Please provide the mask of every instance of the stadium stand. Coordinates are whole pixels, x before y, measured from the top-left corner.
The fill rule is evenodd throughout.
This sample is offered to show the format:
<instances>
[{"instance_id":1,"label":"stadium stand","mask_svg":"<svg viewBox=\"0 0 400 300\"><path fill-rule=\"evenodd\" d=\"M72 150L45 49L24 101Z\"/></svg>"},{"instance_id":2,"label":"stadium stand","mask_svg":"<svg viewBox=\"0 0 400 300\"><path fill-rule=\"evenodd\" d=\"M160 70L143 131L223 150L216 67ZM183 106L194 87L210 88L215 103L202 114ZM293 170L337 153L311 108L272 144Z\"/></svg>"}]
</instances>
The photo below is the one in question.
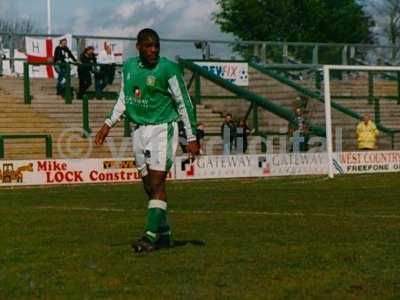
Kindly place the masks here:
<instances>
[{"instance_id":1,"label":"stadium stand","mask_svg":"<svg viewBox=\"0 0 400 300\"><path fill-rule=\"evenodd\" d=\"M57 158L64 157L74 158L83 157L109 157L116 154L120 156L131 156L131 145L130 138L124 136L124 126L122 121L111 134L114 145L97 148L92 145L92 141L82 136L82 104L80 100L74 100L72 104L65 104L63 99L55 95L54 80L31 78L31 93L34 98L31 105L24 105L23 100L23 82L22 78L3 77L0 81L0 102L5 111L0 121L1 134L51 134L53 139L53 157ZM243 118L249 110L250 102L239 99L232 99L233 94L225 90L208 80L202 79L201 88L202 100L197 106L198 121L205 123L205 132L215 136L207 136L207 140L213 139L215 146L208 149L208 154L219 154L223 151L219 138L220 126L223 113L231 113L237 119ZM296 99L299 94L296 90L250 67L249 72L250 84L248 89L275 102L284 107L291 109L297 105ZM345 96L352 96L352 99L336 99L335 101L360 114L367 112L374 114L374 105L368 103L364 96L368 94L368 79L364 77L333 81L332 90L333 94ZM43 140L38 139L5 140L5 159L39 158L45 157L45 149ZM280 135L285 134L288 126L288 122L268 111L258 108L258 121L259 131L270 136L275 136L273 146L275 152L280 150ZM356 144L354 131L357 121L341 113L333 110L333 127L340 125L343 129L343 150L351 150L356 149ZM380 99L380 114L381 124L394 129L400 128L400 106L392 99ZM90 103L89 125L93 132L100 127L106 114L111 110L114 101L92 99ZM395 81L380 79L375 82L375 96L392 96L397 95L397 85ZM323 104L314 100L309 102L307 109L312 122L323 126L324 122ZM383 135L379 142L379 149L388 150L392 148L390 137ZM261 150L259 137L251 136L248 144L255 144L257 151ZM314 82L310 80L302 80L297 82L310 89L314 87ZM120 88L118 80L110 89L116 91ZM399 150L400 136L395 141L394 148ZM187 70L184 78L189 81L191 74ZM250 112L249 117L249 125L255 124ZM72 86L77 86L76 79L73 79ZM194 95L194 89L192 85L190 94Z\"/></svg>"},{"instance_id":2,"label":"stadium stand","mask_svg":"<svg viewBox=\"0 0 400 300\"><path fill-rule=\"evenodd\" d=\"M132 153L131 139L124 136L124 123L120 122L110 134L112 141L116 144L98 148L94 146L93 141L82 136L82 101L74 100L72 104L65 104L63 99L55 95L54 80L42 79L31 79L31 94L34 98L31 105L24 105L23 100L23 80L19 78L8 77L0 80L0 100L1 106L6 108L0 122L1 134L51 134L53 138L53 158L65 157L72 158L91 157L111 157L113 151L121 157L130 157ZM45 149L41 140L23 140L6 140L5 145L5 159L41 158L45 157ZM97 130L102 124L106 115L111 111L115 101L90 99L89 125L92 131ZM222 117L203 105L197 105L198 118L206 124L206 130L210 132L219 132ZM110 89L118 90L120 84L116 82ZM215 152L220 151L217 145Z\"/></svg>"},{"instance_id":3,"label":"stadium stand","mask_svg":"<svg viewBox=\"0 0 400 300\"><path fill-rule=\"evenodd\" d=\"M335 80L332 84L332 95L346 96L335 99L335 102L350 110L354 113L362 114L368 112L374 115L374 103L369 103L365 96L368 95L368 79L363 77L358 78L349 78L346 80ZM259 95L264 96L278 104L291 109L300 104L296 100L299 92L285 84L279 82L273 78L255 70L251 67L249 73L250 81L249 89ZM233 99L228 99L232 94L223 90L211 82L204 81L202 88L206 95L211 95L226 96L226 99L209 99L206 98L201 101L216 111L228 112L239 118L243 117L247 110L249 105L248 101ZM342 150L356 150L355 127L358 121L341 112L333 110L333 128L341 127L343 140ZM385 127L397 130L400 128L400 107L397 103L397 99L380 99L380 121ZM284 132L287 128L288 122L270 112L263 110L259 110L259 124L261 132L280 133ZM387 80L382 79L375 81L374 85L376 97L384 97L397 95L397 82L392 80ZM308 116L314 124L318 124L324 127L324 107L323 103L311 99L306 109L308 112ZM384 150L388 150L392 149L392 139L387 135L382 133L379 142L379 149ZM300 80L295 82L304 88L315 91L315 84L313 80ZM394 146L394 149L399 149L400 143L399 144L400 137L397 133ZM279 138L274 140L274 151L279 150ZM346 98L351 95L351 99Z\"/></svg>"}]
</instances>

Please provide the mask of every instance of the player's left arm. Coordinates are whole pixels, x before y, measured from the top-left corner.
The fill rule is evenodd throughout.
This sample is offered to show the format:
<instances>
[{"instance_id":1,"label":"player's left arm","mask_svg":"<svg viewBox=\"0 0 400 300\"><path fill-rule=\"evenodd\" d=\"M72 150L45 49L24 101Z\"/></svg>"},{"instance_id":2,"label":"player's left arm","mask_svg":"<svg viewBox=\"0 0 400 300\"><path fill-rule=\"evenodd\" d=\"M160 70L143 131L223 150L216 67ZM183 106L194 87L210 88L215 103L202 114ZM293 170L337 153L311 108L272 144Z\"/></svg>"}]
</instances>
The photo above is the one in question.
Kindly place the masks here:
<instances>
[{"instance_id":1,"label":"player's left arm","mask_svg":"<svg viewBox=\"0 0 400 300\"><path fill-rule=\"evenodd\" d=\"M196 139L196 123L197 123L193 106L187 89L181 73L177 65L172 65L170 74L168 81L169 89L172 96L176 104L178 112L183 123L188 143L188 150L193 154L197 154L198 150Z\"/></svg>"}]
</instances>

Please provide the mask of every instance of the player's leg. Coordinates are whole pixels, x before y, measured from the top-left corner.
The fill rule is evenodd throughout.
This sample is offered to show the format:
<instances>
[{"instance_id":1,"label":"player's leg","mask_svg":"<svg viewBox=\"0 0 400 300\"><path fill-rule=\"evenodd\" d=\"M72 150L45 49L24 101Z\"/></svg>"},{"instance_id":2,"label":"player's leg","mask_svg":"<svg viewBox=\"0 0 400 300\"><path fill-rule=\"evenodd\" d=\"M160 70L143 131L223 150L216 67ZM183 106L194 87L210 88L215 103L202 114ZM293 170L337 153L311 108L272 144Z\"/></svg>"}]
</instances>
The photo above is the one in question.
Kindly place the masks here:
<instances>
[{"instance_id":1,"label":"player's leg","mask_svg":"<svg viewBox=\"0 0 400 300\"><path fill-rule=\"evenodd\" d=\"M134 129L132 134L133 150L135 161L136 166L142 178L144 189L150 200L151 198L151 188L150 184L147 164L147 160L145 146L147 141L146 132L146 126L139 126ZM132 247L135 252L150 252L156 249L155 245L151 241L146 235L134 242L133 241Z\"/></svg>"},{"instance_id":2,"label":"player's leg","mask_svg":"<svg viewBox=\"0 0 400 300\"><path fill-rule=\"evenodd\" d=\"M160 233L161 228L163 233L168 230L169 232L169 226L166 231L164 227L168 226L167 221L167 206L166 195L165 180L168 173L164 171L154 170L149 169L148 174L143 180L144 184L148 187L149 193L148 217L147 220L146 230L145 234L152 243L156 243L158 241Z\"/></svg>"},{"instance_id":3,"label":"player's leg","mask_svg":"<svg viewBox=\"0 0 400 300\"><path fill-rule=\"evenodd\" d=\"M165 182L168 172L172 166L178 139L177 123L170 124L163 124L155 126L148 126L148 131L145 136L151 136L151 143L147 147L149 152L149 156L146 175L142 177L145 190L149 197L148 215L147 220L146 231L143 239L149 242L156 247L161 247L168 246L172 243L170 226L167 219L167 202Z\"/></svg>"},{"instance_id":4,"label":"player's leg","mask_svg":"<svg viewBox=\"0 0 400 300\"><path fill-rule=\"evenodd\" d=\"M158 226L158 232L159 242L166 243L168 244L171 239L171 232L167 215L167 210L166 179L167 175L173 164L173 163L178 142L178 127L176 123L163 124L154 128L152 135L154 137L152 141L150 162L149 167L149 181L152 193L151 198L153 200L159 200L165 202L164 206L165 208L164 212L160 214L160 218Z\"/></svg>"}]
</instances>

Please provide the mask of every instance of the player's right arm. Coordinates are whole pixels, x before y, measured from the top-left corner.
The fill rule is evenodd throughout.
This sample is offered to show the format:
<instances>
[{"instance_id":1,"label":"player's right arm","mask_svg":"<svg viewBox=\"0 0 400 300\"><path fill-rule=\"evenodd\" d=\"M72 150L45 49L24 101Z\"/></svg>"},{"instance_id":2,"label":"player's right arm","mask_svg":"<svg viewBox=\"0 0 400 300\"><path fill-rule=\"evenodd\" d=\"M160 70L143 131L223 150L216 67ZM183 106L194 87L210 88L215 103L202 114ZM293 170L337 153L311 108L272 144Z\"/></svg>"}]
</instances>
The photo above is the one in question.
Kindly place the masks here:
<instances>
[{"instance_id":1,"label":"player's right arm","mask_svg":"<svg viewBox=\"0 0 400 300\"><path fill-rule=\"evenodd\" d=\"M97 133L95 139L95 144L98 145L102 145L104 141L108 135L110 130L115 124L121 120L122 116L125 111L125 101L123 77L122 76L121 87L121 91L120 91L118 99L111 113L107 119L105 121L102 127Z\"/></svg>"}]
</instances>

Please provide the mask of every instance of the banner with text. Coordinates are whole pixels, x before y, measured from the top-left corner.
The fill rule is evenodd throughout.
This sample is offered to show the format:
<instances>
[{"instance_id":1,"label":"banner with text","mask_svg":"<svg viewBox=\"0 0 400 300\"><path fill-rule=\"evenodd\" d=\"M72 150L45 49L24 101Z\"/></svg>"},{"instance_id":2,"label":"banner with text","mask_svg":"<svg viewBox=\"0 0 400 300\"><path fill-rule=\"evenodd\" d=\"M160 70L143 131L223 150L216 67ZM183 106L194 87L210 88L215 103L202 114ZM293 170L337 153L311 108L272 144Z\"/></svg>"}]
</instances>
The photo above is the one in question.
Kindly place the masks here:
<instances>
[{"instance_id":1,"label":"banner with text","mask_svg":"<svg viewBox=\"0 0 400 300\"><path fill-rule=\"evenodd\" d=\"M249 80L248 65L247 63L225 62L215 62L199 61L194 62L203 68L203 69L212 73L239 86L249 86Z\"/></svg>"},{"instance_id":2,"label":"banner with text","mask_svg":"<svg viewBox=\"0 0 400 300\"><path fill-rule=\"evenodd\" d=\"M79 159L57 160L28 160L0 161L0 186L38 185L67 184L92 183L130 182L141 181L139 173L132 158L123 158L121 159ZM170 172L168 179L174 179L173 172Z\"/></svg>"},{"instance_id":3,"label":"banner with text","mask_svg":"<svg viewBox=\"0 0 400 300\"><path fill-rule=\"evenodd\" d=\"M175 173L176 179L196 179L219 178L257 177L262 177L269 176L270 172L265 155L232 155L228 156L199 156L193 163L186 157L178 157L175 162Z\"/></svg>"},{"instance_id":4,"label":"banner with text","mask_svg":"<svg viewBox=\"0 0 400 300\"><path fill-rule=\"evenodd\" d=\"M286 154L279 154L267 155L266 157L271 176L282 176L305 175L312 175L327 174L327 163L328 159L326 153L290 153Z\"/></svg>"},{"instance_id":5,"label":"banner with text","mask_svg":"<svg viewBox=\"0 0 400 300\"><path fill-rule=\"evenodd\" d=\"M320 175L327 174L327 153L293 153L291 154L256 155L198 156L195 161L191 161L186 157L177 157L174 165L169 174L168 179L186 180L195 179L212 179L258 177L309 175ZM40 185L121 182L137 182L141 180L133 158L123 158L111 159L78 159L56 160L6 160L0 161L0 186ZM335 153L333 165L337 174L400 172L400 151L376 151L372 152L351 152Z\"/></svg>"},{"instance_id":6,"label":"banner with text","mask_svg":"<svg viewBox=\"0 0 400 300\"><path fill-rule=\"evenodd\" d=\"M396 172L400 172L400 151L372 151L370 152L349 152L337 153L335 154L334 165L337 173L342 174L370 173Z\"/></svg>"}]
</instances>

